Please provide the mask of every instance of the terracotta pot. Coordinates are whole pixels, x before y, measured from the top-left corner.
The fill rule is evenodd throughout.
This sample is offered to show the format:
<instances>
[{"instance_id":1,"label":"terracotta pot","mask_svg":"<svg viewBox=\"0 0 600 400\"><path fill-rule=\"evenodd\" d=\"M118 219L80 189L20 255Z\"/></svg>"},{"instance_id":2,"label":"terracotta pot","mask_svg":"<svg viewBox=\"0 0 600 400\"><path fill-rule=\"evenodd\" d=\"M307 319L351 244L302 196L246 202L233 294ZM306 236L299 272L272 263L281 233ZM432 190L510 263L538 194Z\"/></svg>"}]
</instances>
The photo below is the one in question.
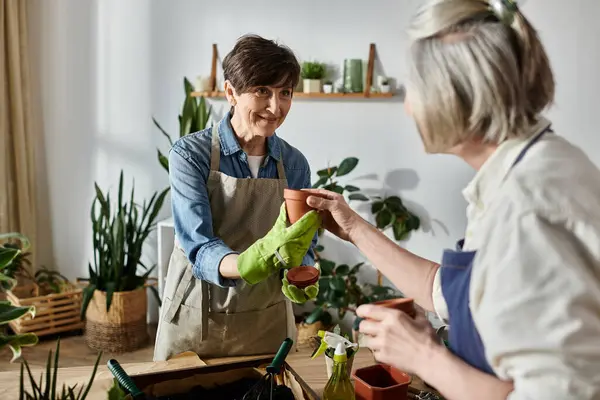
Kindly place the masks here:
<instances>
[{"instance_id":1,"label":"terracotta pot","mask_svg":"<svg viewBox=\"0 0 600 400\"><path fill-rule=\"evenodd\" d=\"M320 276L319 271L315 268L311 266L300 266L289 269L287 273L287 278L290 284L292 284L301 289L305 288L317 282Z\"/></svg>"},{"instance_id":2,"label":"terracotta pot","mask_svg":"<svg viewBox=\"0 0 600 400\"><path fill-rule=\"evenodd\" d=\"M301 217L310 211L311 209L306 202L307 199L311 194L305 191L299 190L288 189L284 189L284 196L289 223L293 224L298 221Z\"/></svg>"},{"instance_id":3,"label":"terracotta pot","mask_svg":"<svg viewBox=\"0 0 600 400\"><path fill-rule=\"evenodd\" d=\"M416 316L416 310L414 306L414 300L411 298L400 298L396 299L384 300L382 301L371 303L375 305L385 306L384 307L396 309L404 312L413 318Z\"/></svg>"},{"instance_id":4,"label":"terracotta pot","mask_svg":"<svg viewBox=\"0 0 600 400\"><path fill-rule=\"evenodd\" d=\"M355 382L355 392L356 400L403 400L408 398L408 387L411 381L410 375L391 366L382 364L378 364L356 370L352 375Z\"/></svg>"}]
</instances>

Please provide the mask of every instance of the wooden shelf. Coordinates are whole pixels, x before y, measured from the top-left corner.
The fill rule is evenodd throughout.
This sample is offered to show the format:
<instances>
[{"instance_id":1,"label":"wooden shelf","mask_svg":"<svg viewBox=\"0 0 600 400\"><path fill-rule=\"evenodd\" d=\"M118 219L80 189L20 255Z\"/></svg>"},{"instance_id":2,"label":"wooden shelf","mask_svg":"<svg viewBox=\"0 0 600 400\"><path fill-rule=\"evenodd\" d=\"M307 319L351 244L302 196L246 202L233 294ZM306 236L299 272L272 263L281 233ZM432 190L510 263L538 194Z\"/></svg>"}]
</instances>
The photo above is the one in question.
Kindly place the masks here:
<instances>
[{"instance_id":1,"label":"wooden shelf","mask_svg":"<svg viewBox=\"0 0 600 400\"><path fill-rule=\"evenodd\" d=\"M394 96L394 93L322 93L324 92L316 93L311 93L295 92L293 96L296 98L310 98L335 99L339 99L384 98L390 98ZM192 92L192 97L219 98L225 98L225 92Z\"/></svg>"},{"instance_id":2,"label":"wooden shelf","mask_svg":"<svg viewBox=\"0 0 600 400\"><path fill-rule=\"evenodd\" d=\"M366 87L364 93L312 93L294 92L294 98L319 99L380 99L393 97L395 93L370 93L373 82L373 75L376 52L375 44L371 43L369 47L369 54L366 81ZM213 43L212 48L212 57L210 83L210 87L213 91L203 92L192 92L192 97L219 98L225 98L225 93L217 90L216 83L216 75L218 54L217 45Z\"/></svg>"}]
</instances>

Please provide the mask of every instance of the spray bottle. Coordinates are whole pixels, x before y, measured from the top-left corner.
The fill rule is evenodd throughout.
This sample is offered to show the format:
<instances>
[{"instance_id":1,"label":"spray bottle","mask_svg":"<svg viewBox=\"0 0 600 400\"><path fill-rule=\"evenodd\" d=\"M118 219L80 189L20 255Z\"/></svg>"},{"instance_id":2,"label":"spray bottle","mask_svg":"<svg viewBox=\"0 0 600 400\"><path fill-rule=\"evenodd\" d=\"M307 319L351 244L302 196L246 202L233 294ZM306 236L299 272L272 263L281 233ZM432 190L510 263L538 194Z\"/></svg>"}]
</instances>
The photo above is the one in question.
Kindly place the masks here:
<instances>
[{"instance_id":1,"label":"spray bottle","mask_svg":"<svg viewBox=\"0 0 600 400\"><path fill-rule=\"evenodd\" d=\"M323 392L323 400L355 400L355 395L354 388L349 375L347 365L347 358L346 349L343 343L339 342L337 345L333 358L334 363L333 368L333 372L327 383Z\"/></svg>"},{"instance_id":2,"label":"spray bottle","mask_svg":"<svg viewBox=\"0 0 600 400\"><path fill-rule=\"evenodd\" d=\"M338 326L333 332L325 331L321 330L317 332L320 339L320 346L315 351L312 356L313 359L323 354L326 354L326 362L328 378L331 377L333 369L333 362L334 354L338 344L342 344L346 352L348 370L350 373L352 366L354 354L358 351L359 345L351 341L346 337L340 335Z\"/></svg>"}]
</instances>

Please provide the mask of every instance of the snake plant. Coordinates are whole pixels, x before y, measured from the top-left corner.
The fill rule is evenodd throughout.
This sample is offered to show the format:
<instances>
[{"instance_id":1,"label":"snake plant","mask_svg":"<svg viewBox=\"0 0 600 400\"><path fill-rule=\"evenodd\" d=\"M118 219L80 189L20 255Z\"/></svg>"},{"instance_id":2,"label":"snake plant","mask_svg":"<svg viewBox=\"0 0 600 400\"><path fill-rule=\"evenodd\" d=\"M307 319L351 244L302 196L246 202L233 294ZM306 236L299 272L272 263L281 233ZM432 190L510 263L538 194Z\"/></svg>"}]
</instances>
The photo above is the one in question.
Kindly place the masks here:
<instances>
[{"instance_id":1,"label":"snake plant","mask_svg":"<svg viewBox=\"0 0 600 400\"><path fill-rule=\"evenodd\" d=\"M206 128L211 114L211 107L207 108L205 99L201 96L197 97L192 96L193 87L187 78L184 78L184 85L185 99L183 105L181 114L178 116L180 129L179 138L188 134L200 131ZM169 166L168 157L163 154L160 149L157 149L158 160L165 170L169 172ZM170 146L174 145L171 137L153 117L154 123L160 131L167 139Z\"/></svg>"},{"instance_id":2,"label":"snake plant","mask_svg":"<svg viewBox=\"0 0 600 400\"><path fill-rule=\"evenodd\" d=\"M19 399L24 400L84 400L87 396L91 388L92 383L95 377L102 353L98 355L89 381L87 385L81 385L78 389L78 384L68 387L63 383L62 388L57 387L57 375L59 362L60 346L60 339L58 339L55 354L53 359L52 354L52 350L49 351L46 367L46 376L41 375L37 383L26 360L21 364L20 373L20 394ZM31 393L25 389L25 378L24 369L26 369L31 389Z\"/></svg>"},{"instance_id":3,"label":"snake plant","mask_svg":"<svg viewBox=\"0 0 600 400\"><path fill-rule=\"evenodd\" d=\"M6 326L9 322L23 317L28 314L35 317L35 307L31 306L25 307L16 307L12 305L10 301L0 301L0 349L9 346L13 353L12 362L21 356L21 348L25 346L32 346L38 343L37 335L31 333L12 335L6 334ZM0 291L4 292L13 289L17 282L15 278L8 275L14 268L12 264L22 253L22 251L27 251L29 244L27 238L17 233L1 234L0 239L18 239L21 243L20 247L2 245L0 248Z\"/></svg>"},{"instance_id":4,"label":"snake plant","mask_svg":"<svg viewBox=\"0 0 600 400\"><path fill-rule=\"evenodd\" d=\"M142 255L142 248L149 235L156 227L156 219L165 199L168 189L153 194L149 201L140 205L135 202L133 185L128 200L124 199L123 184L123 172L121 171L116 204L112 203L110 193L104 194L96 182L95 187L96 196L91 206L91 215L93 230L93 262L88 265L89 279L89 285L83 289L83 297L81 315L82 320L95 290L106 291L106 310L109 311L114 293L134 290L144 285L155 266L149 268L141 261ZM155 287L150 287L156 297L160 304L159 296ZM143 274L138 274L140 266L144 270Z\"/></svg>"}]
</instances>

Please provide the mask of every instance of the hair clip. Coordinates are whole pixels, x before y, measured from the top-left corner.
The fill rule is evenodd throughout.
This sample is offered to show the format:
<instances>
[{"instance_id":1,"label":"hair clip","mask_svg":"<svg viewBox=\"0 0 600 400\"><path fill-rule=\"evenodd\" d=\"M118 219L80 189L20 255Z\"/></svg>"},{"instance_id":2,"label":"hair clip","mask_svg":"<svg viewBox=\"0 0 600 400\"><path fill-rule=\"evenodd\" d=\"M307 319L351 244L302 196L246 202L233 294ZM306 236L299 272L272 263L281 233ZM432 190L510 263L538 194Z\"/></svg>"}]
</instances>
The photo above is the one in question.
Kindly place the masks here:
<instances>
[{"instance_id":1,"label":"hair clip","mask_svg":"<svg viewBox=\"0 0 600 400\"><path fill-rule=\"evenodd\" d=\"M506 24L511 25L514 19L515 14L519 9L517 3L513 0L489 0L490 7L500 20Z\"/></svg>"}]
</instances>

